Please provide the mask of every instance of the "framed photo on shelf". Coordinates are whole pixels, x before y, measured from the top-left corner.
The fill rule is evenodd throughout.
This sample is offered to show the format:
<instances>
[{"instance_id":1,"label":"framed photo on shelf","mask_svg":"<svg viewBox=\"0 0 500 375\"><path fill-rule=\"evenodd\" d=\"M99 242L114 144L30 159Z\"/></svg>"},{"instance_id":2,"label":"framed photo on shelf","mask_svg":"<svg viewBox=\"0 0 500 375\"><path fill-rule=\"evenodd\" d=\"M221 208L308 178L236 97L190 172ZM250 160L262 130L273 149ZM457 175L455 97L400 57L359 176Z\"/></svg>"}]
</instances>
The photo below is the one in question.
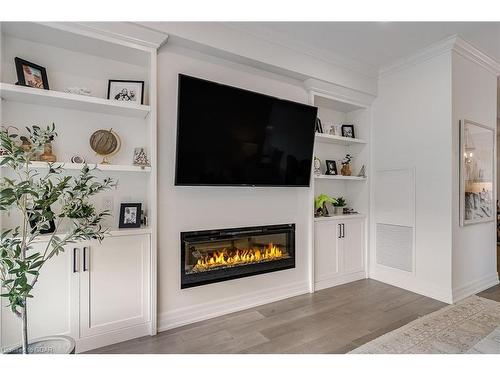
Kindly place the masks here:
<instances>
[{"instance_id":1,"label":"framed photo on shelf","mask_svg":"<svg viewBox=\"0 0 500 375\"><path fill-rule=\"evenodd\" d=\"M109 80L108 85L108 91L107 98L111 100L130 102L137 104L143 104L144 88L144 81L117 80Z\"/></svg>"},{"instance_id":2,"label":"framed photo on shelf","mask_svg":"<svg viewBox=\"0 0 500 375\"><path fill-rule=\"evenodd\" d=\"M326 165L326 175L338 175L337 166L336 161L332 160L327 160L325 161Z\"/></svg>"},{"instance_id":3,"label":"framed photo on shelf","mask_svg":"<svg viewBox=\"0 0 500 375\"><path fill-rule=\"evenodd\" d=\"M18 85L49 90L49 85L46 70L45 68L41 66L36 64L22 59L18 57L15 57L15 62L18 81L17 83Z\"/></svg>"},{"instance_id":4,"label":"framed photo on shelf","mask_svg":"<svg viewBox=\"0 0 500 375\"><path fill-rule=\"evenodd\" d=\"M494 200L495 183L494 176L494 161L495 139L494 128L467 120L461 120L460 126L460 226L488 222L496 220L496 206Z\"/></svg>"},{"instance_id":5,"label":"framed photo on shelf","mask_svg":"<svg viewBox=\"0 0 500 375\"><path fill-rule=\"evenodd\" d=\"M351 138L355 138L354 127L354 125L342 125L341 130L343 138L344 137Z\"/></svg>"},{"instance_id":6,"label":"framed photo on shelf","mask_svg":"<svg viewBox=\"0 0 500 375\"><path fill-rule=\"evenodd\" d=\"M120 207L119 228L139 228L141 224L141 207L142 207L141 203L122 203Z\"/></svg>"}]
</instances>

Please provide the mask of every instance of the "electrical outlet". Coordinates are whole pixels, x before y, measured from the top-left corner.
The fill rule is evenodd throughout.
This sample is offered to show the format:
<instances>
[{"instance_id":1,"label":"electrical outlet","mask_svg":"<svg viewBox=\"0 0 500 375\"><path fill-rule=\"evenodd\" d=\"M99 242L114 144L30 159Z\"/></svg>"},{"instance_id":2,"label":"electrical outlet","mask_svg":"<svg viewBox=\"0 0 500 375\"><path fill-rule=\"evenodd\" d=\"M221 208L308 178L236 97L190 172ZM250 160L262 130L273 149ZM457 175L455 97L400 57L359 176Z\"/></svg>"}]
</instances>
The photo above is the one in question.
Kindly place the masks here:
<instances>
[{"instance_id":1,"label":"electrical outlet","mask_svg":"<svg viewBox=\"0 0 500 375\"><path fill-rule=\"evenodd\" d=\"M102 206L103 210L107 210L111 212L112 213L114 209L114 200L112 196L104 196L102 199Z\"/></svg>"}]
</instances>

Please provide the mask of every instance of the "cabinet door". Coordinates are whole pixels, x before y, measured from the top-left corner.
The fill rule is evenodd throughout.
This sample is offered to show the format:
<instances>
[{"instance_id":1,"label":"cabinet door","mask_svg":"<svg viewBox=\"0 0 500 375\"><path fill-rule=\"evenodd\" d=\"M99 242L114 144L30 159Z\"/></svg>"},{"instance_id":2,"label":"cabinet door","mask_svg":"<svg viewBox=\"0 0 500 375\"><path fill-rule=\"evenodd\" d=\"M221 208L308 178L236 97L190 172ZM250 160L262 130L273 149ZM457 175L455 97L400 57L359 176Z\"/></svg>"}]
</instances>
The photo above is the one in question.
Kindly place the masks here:
<instances>
[{"instance_id":1,"label":"cabinet door","mask_svg":"<svg viewBox=\"0 0 500 375\"><path fill-rule=\"evenodd\" d=\"M80 332L82 337L86 337L132 326L150 321L150 235L132 235L107 238L100 245L97 241L89 243L82 252L82 263L84 267L80 281Z\"/></svg>"},{"instance_id":2,"label":"cabinet door","mask_svg":"<svg viewBox=\"0 0 500 375\"><path fill-rule=\"evenodd\" d=\"M314 258L315 262L315 282L321 281L338 275L340 270L340 253L339 249L340 243L340 224L335 221L327 221L323 222L315 222L315 253Z\"/></svg>"},{"instance_id":3,"label":"cabinet door","mask_svg":"<svg viewBox=\"0 0 500 375\"><path fill-rule=\"evenodd\" d=\"M357 220L353 219L351 220L345 220L344 222L343 244L342 248L343 254L342 253L343 263L343 273L348 273L362 271L364 270L364 255L365 251L364 228L364 220Z\"/></svg>"},{"instance_id":4,"label":"cabinet door","mask_svg":"<svg viewBox=\"0 0 500 375\"><path fill-rule=\"evenodd\" d=\"M77 339L78 331L78 272L73 272L73 247L67 246L64 252L52 258L43 266L37 283L32 291L33 298L28 299L28 335L30 341L39 337L51 335L67 335ZM9 310L7 298L1 298L1 347L8 347L19 344L21 340L21 321ZM47 245L46 242L39 242L34 245L31 253L36 251L43 253Z\"/></svg>"}]
</instances>

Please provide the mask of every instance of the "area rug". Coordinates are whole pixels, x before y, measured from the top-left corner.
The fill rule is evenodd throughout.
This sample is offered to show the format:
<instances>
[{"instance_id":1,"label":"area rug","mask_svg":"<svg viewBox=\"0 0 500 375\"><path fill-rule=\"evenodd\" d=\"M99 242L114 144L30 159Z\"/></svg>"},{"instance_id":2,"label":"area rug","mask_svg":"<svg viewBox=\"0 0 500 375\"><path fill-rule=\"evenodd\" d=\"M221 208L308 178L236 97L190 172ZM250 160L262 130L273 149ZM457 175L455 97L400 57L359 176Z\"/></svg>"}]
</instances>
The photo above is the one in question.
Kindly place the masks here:
<instances>
[{"instance_id":1,"label":"area rug","mask_svg":"<svg viewBox=\"0 0 500 375\"><path fill-rule=\"evenodd\" d=\"M476 296L472 296L466 299L420 318L400 328L386 334L355 349L349 353L364 354L395 354L412 353L419 354L495 353L500 353L500 341L497 329L500 325L500 303Z\"/></svg>"}]
</instances>

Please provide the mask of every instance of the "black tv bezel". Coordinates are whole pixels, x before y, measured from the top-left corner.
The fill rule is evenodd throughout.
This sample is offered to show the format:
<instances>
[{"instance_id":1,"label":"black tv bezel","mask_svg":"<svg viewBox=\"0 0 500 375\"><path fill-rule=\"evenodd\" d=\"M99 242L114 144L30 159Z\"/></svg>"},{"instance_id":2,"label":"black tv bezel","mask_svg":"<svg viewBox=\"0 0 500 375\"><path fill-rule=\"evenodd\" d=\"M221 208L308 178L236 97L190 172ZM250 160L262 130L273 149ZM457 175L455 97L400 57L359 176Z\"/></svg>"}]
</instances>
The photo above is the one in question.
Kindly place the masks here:
<instances>
[{"instance_id":1,"label":"black tv bezel","mask_svg":"<svg viewBox=\"0 0 500 375\"><path fill-rule=\"evenodd\" d=\"M197 183L180 183L178 180L178 166L179 156L178 152L179 148L179 132L180 126L179 117L180 103L181 81L181 77L187 77L196 80L211 83L245 92L263 96L305 107L314 108L316 111L316 116L318 108L314 106L265 94L250 90L243 89L238 87L225 84L180 73L177 81L178 85L177 96L177 115L176 138L175 163L174 180L174 186L195 186L218 187L296 187L298 188L311 186L311 176L314 153L314 144L311 150L311 165L309 183L307 184L296 184L292 185L282 184L278 185L272 184L219 184ZM311 141L314 143L315 133L315 123L312 127Z\"/></svg>"}]
</instances>

